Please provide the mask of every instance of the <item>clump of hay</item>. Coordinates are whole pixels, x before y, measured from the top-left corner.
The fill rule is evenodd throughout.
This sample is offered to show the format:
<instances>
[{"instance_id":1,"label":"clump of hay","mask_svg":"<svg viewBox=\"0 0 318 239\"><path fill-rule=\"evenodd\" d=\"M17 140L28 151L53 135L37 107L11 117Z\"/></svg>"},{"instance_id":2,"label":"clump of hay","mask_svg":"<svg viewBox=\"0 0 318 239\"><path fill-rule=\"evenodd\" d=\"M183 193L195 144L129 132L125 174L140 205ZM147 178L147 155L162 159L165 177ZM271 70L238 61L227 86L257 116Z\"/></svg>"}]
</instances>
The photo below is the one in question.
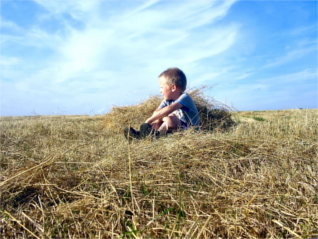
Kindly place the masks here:
<instances>
[{"instance_id":1,"label":"clump of hay","mask_svg":"<svg viewBox=\"0 0 318 239\"><path fill-rule=\"evenodd\" d=\"M117 132L118 131L122 131L126 126L130 125L134 127L138 126L142 123L144 123L146 119L150 117L155 110L156 110L162 99L158 96L151 96L150 98L136 105L119 107L113 106L110 113L106 114L103 123L102 121L102 126L109 130Z\"/></svg>"},{"instance_id":2,"label":"clump of hay","mask_svg":"<svg viewBox=\"0 0 318 239\"><path fill-rule=\"evenodd\" d=\"M204 86L199 88L193 88L188 91L189 95L193 98L195 104L198 110L200 119L200 129L206 131L206 130L221 129L226 129L235 124L231 117L231 107L215 100L211 97L205 96L204 91L212 87ZM162 101L162 97L157 95L158 96L153 96L137 105L118 107L113 106L110 113L106 114L102 126L107 129L113 131L117 132L122 131L126 126L130 125L137 128L141 124L148 118L152 115L152 114L158 107Z\"/></svg>"},{"instance_id":3,"label":"clump of hay","mask_svg":"<svg viewBox=\"0 0 318 239\"><path fill-rule=\"evenodd\" d=\"M200 130L226 129L234 125L235 123L231 117L231 112L233 109L229 106L216 100L211 97L205 95L203 90L208 90L212 88L208 86L203 86L203 87L191 89L189 93L193 99L197 108L199 112L200 120Z\"/></svg>"}]
</instances>

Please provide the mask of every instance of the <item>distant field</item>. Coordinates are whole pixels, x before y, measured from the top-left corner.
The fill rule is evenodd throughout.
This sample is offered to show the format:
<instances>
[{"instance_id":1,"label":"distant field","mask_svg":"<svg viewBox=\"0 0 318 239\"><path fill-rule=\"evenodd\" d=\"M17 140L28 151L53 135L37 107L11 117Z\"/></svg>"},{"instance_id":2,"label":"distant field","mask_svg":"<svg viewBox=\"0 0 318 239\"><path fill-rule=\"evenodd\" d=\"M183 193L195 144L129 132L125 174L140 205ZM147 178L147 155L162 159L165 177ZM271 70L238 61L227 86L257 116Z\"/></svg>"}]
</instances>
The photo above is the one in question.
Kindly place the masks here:
<instances>
[{"instance_id":1,"label":"distant field","mask_svg":"<svg viewBox=\"0 0 318 239\"><path fill-rule=\"evenodd\" d=\"M0 228L2 237L7 238L49 237L100 238L120 237L137 238L181 238L312 238L318 236L318 145L317 141L318 129L318 109L294 109L293 110L232 112L232 117L237 124L226 130L200 131L190 130L154 140L150 139L128 142L124 137L119 126L107 127L106 116L51 116L1 117L1 169Z\"/></svg>"}]
</instances>

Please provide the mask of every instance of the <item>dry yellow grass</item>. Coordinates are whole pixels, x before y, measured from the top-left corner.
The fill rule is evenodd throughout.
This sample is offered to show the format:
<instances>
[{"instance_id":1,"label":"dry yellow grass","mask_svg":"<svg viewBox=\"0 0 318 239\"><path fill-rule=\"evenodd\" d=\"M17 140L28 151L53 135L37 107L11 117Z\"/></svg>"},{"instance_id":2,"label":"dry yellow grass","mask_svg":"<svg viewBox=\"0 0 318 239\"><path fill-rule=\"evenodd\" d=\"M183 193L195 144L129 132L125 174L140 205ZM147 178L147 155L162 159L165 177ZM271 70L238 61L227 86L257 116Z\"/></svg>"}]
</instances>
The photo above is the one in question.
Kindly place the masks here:
<instances>
[{"instance_id":1,"label":"dry yellow grass","mask_svg":"<svg viewBox=\"0 0 318 239\"><path fill-rule=\"evenodd\" d=\"M140 124L142 120L133 115L134 110L127 108L113 108L113 112L126 111L135 121L111 118L112 113L105 116L65 116L1 117L1 175L0 179L1 193L0 229L2 237L13 238L41 237L110 238L126 237L137 238L181 238L311 238L318 235L318 184L317 109L256 112L233 112L237 124L227 130L201 131L190 130L155 140L147 139L128 143L120 131L127 123ZM113 120L105 128L105 118ZM252 122L243 122L247 115ZM139 110L146 107L132 106ZM153 99L157 107L157 99Z\"/></svg>"}]
</instances>

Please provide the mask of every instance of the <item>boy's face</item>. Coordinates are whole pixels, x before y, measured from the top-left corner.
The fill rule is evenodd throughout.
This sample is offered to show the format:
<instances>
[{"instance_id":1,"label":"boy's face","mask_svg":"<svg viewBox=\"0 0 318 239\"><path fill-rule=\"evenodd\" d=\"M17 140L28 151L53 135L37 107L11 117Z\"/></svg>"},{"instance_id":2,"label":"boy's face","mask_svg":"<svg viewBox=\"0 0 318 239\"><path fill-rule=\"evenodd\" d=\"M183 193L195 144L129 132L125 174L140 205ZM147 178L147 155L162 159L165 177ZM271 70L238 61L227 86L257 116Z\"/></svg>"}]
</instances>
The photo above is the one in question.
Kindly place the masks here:
<instances>
[{"instance_id":1,"label":"boy's face","mask_svg":"<svg viewBox=\"0 0 318 239\"><path fill-rule=\"evenodd\" d=\"M174 90L173 90L175 86L173 84L172 86L168 84L167 83L165 77L164 78L163 76L159 78L160 93L162 93L164 97L165 100L171 100L173 98L174 94Z\"/></svg>"}]
</instances>

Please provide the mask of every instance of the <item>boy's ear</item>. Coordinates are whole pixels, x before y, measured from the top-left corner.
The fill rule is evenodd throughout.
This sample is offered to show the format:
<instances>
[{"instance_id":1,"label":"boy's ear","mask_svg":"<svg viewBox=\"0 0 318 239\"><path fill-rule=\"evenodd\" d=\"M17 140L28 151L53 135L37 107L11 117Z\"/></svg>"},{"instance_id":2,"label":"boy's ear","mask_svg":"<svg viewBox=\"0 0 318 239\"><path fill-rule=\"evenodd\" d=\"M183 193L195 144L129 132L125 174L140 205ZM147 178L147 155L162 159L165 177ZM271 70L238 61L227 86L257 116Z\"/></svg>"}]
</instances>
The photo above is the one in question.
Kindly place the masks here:
<instances>
[{"instance_id":1,"label":"boy's ear","mask_svg":"<svg viewBox=\"0 0 318 239\"><path fill-rule=\"evenodd\" d=\"M173 84L171 87L173 93L177 88L177 86Z\"/></svg>"}]
</instances>

